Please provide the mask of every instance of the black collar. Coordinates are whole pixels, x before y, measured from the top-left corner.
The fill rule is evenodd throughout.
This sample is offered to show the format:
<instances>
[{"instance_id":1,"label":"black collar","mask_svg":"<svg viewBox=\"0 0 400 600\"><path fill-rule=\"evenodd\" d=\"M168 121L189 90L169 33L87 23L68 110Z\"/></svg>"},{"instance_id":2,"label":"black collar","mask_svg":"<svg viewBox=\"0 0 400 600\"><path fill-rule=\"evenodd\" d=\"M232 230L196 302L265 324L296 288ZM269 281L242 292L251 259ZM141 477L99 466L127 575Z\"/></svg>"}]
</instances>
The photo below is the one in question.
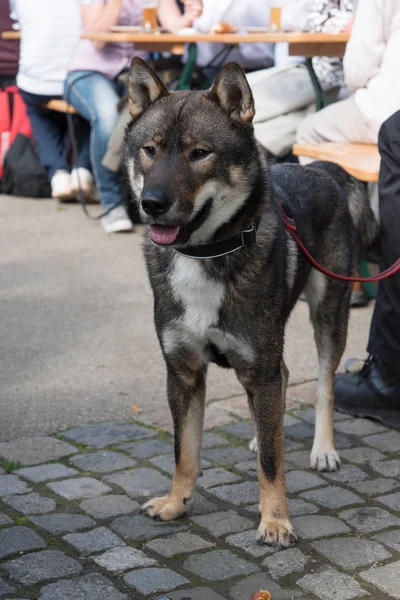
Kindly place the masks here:
<instances>
[{"instance_id":1,"label":"black collar","mask_svg":"<svg viewBox=\"0 0 400 600\"><path fill-rule=\"evenodd\" d=\"M197 259L203 259L216 258L224 256L241 249L255 244L256 240L256 234L260 220L257 223L253 222L249 228L234 236L222 240L179 248L175 248L175 251L180 254L185 256Z\"/></svg>"}]
</instances>

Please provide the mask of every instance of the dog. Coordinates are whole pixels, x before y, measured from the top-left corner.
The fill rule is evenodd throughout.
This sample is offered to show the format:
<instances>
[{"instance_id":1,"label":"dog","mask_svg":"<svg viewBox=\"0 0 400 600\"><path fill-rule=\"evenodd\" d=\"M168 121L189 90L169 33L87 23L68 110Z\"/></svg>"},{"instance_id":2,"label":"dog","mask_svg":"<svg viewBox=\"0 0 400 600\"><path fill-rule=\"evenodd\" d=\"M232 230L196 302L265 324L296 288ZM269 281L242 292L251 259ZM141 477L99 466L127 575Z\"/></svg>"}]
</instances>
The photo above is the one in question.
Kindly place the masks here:
<instances>
[{"instance_id":1,"label":"dog","mask_svg":"<svg viewBox=\"0 0 400 600\"><path fill-rule=\"evenodd\" d=\"M278 212L283 211L296 221L298 235L314 257L328 269L348 276L355 272L357 247L370 245L377 235L377 226L368 203L366 188L333 163L319 162L307 167L292 164L268 166L265 150L255 140L252 123L255 112L252 94L243 70L234 62L224 67L209 92L169 92L155 73L140 59L134 58L129 72L129 86L131 121L127 128L124 149L125 175L144 224L150 225L144 244L144 254L154 298L154 320L167 371L167 393L174 424L176 468L168 495L152 499L143 506L149 516L167 521L184 515L193 496L200 468L207 366L211 362L234 370L247 393L250 411L255 424L258 452L261 521L257 533L257 542L286 548L297 540L288 514L285 487L283 422L288 371L283 360L285 323L303 290L309 304L319 359L319 378L316 405L315 436L311 454L311 467L320 471L335 471L341 464L333 442L333 380L346 343L351 284L326 277L312 267L285 228Z\"/></svg>"}]
</instances>

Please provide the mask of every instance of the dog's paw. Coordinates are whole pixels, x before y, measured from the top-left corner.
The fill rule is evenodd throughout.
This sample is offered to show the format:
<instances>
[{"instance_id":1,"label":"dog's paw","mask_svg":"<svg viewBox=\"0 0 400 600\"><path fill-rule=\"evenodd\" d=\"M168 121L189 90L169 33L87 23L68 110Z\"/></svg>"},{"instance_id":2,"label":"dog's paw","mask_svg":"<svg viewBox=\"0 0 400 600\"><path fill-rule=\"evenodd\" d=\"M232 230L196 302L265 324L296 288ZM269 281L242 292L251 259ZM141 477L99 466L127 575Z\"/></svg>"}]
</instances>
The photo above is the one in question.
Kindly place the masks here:
<instances>
[{"instance_id":1,"label":"dog's paw","mask_svg":"<svg viewBox=\"0 0 400 600\"><path fill-rule=\"evenodd\" d=\"M321 472L328 471L332 472L337 470L340 466L340 457L335 449L319 449L315 451L312 450L310 458L310 463L312 468Z\"/></svg>"},{"instance_id":2,"label":"dog's paw","mask_svg":"<svg viewBox=\"0 0 400 600\"><path fill-rule=\"evenodd\" d=\"M165 521L168 521L176 519L186 513L189 505L183 501L177 501L169 495L162 497L158 497L148 501L142 506L142 510L146 512L151 518L158 519Z\"/></svg>"},{"instance_id":3,"label":"dog's paw","mask_svg":"<svg viewBox=\"0 0 400 600\"><path fill-rule=\"evenodd\" d=\"M258 449L258 446L257 437L255 437L250 441L249 445L249 449L254 452L257 453Z\"/></svg>"},{"instance_id":4,"label":"dog's paw","mask_svg":"<svg viewBox=\"0 0 400 600\"><path fill-rule=\"evenodd\" d=\"M277 547L279 549L288 547L297 542L297 536L290 521L287 519L271 519L269 520L261 520L257 533L256 540L261 545L265 544L271 546Z\"/></svg>"}]
</instances>

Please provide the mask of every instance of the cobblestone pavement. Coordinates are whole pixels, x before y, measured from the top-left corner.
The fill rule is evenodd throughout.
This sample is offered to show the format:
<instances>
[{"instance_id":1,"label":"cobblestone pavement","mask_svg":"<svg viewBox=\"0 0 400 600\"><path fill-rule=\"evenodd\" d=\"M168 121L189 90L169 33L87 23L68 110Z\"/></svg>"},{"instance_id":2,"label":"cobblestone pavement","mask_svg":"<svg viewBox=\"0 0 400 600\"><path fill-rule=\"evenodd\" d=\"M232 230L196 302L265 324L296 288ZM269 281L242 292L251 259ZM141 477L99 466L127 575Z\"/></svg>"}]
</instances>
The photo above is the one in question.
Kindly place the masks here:
<instances>
[{"instance_id":1,"label":"cobblestone pavement","mask_svg":"<svg viewBox=\"0 0 400 600\"><path fill-rule=\"evenodd\" d=\"M344 600L369 597L373 600L400 599L400 434L367 420L354 420L338 414L335 422L337 443L344 463L337 473L313 473L309 467L309 452L312 440L313 409L298 405L286 415L286 466L290 513L300 539L296 547L279 551L254 543L258 516L255 456L246 448L254 430L246 420L211 430L204 435L203 471L188 517L172 523L155 522L140 513L140 504L151 496L167 492L173 467L171 435L133 422L88 425L69 430L59 436L31 438L0 444L2 472L0 476L0 599L81 600L168 599L175 600L247 600L261 588L270 591L273 600Z\"/></svg>"}]
</instances>

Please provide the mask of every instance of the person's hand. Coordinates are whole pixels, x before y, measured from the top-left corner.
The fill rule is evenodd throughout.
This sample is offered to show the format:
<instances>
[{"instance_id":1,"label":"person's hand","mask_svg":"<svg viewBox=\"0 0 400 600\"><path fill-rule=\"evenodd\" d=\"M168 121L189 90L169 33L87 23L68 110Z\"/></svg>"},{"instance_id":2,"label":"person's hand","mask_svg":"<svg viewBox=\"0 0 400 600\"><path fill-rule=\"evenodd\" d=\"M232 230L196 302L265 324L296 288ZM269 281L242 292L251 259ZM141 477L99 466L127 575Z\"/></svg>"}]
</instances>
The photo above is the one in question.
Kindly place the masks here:
<instances>
[{"instance_id":1,"label":"person's hand","mask_svg":"<svg viewBox=\"0 0 400 600\"><path fill-rule=\"evenodd\" d=\"M184 26L188 27L192 26L193 22L201 15L202 11L202 0L185 0L184 5L184 11L183 18Z\"/></svg>"},{"instance_id":2,"label":"person's hand","mask_svg":"<svg viewBox=\"0 0 400 600\"><path fill-rule=\"evenodd\" d=\"M344 33L349 33L350 35L352 28L354 19L352 18L354 17L350 17L350 18L347 24L343 30L341 31Z\"/></svg>"}]
</instances>

